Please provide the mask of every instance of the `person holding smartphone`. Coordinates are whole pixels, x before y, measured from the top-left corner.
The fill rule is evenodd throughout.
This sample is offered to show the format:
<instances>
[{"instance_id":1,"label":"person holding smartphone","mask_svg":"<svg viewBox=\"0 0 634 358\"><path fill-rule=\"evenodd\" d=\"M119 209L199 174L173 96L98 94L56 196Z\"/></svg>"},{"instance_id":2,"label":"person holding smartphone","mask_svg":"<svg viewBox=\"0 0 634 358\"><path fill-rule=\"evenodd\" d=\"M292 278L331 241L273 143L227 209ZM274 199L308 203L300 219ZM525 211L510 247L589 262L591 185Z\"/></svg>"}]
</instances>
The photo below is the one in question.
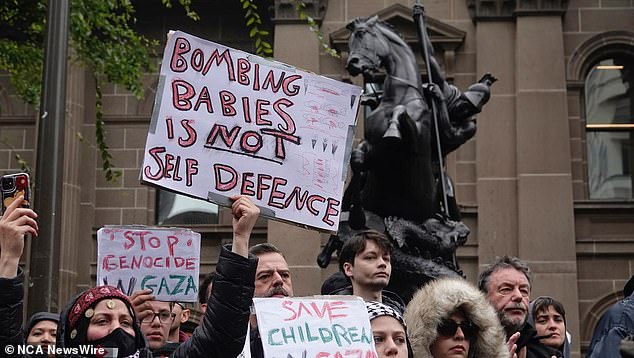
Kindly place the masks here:
<instances>
[{"instance_id":1,"label":"person holding smartphone","mask_svg":"<svg viewBox=\"0 0 634 358\"><path fill-rule=\"evenodd\" d=\"M25 237L28 233L36 237L38 232L37 215L32 209L23 207L24 197L20 196L8 205L0 220L0 322L4 322L0 327L0 351L5 353L5 346L10 345L24 344L24 334L22 328L22 322L24 287L23 288L24 274L18 265L24 249Z\"/></svg>"}]
</instances>

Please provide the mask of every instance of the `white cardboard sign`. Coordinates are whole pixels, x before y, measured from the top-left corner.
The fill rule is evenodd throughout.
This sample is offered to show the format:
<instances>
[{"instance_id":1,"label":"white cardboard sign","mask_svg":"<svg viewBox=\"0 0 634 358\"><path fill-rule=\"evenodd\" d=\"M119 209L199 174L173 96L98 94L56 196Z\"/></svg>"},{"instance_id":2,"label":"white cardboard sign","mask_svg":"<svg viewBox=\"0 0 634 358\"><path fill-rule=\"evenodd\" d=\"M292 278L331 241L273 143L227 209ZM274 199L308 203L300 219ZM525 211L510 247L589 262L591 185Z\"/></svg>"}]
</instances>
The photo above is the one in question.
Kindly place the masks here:
<instances>
[{"instance_id":1,"label":"white cardboard sign","mask_svg":"<svg viewBox=\"0 0 634 358\"><path fill-rule=\"evenodd\" d=\"M168 301L196 302L199 282L200 251L200 234L187 229L173 228L155 228L135 226L107 226L97 231L98 251L97 274L97 285L109 284L116 287L129 296L135 291L150 288L158 301Z\"/></svg>"},{"instance_id":2,"label":"white cardboard sign","mask_svg":"<svg viewBox=\"0 0 634 358\"><path fill-rule=\"evenodd\" d=\"M262 341L265 358L296 358L313 357L317 358L340 357L350 357L373 358L378 357L374 345L372 332L366 307L361 298L336 298L332 296L328 298L314 298L310 297L294 298L253 298L260 336Z\"/></svg>"},{"instance_id":3,"label":"white cardboard sign","mask_svg":"<svg viewBox=\"0 0 634 358\"><path fill-rule=\"evenodd\" d=\"M152 118L145 149L141 178L143 182L223 205L228 205L228 197L237 194L249 196L261 209L262 215L330 232L337 232L343 189L354 132L361 88L307 72L177 31L172 33L165 48Z\"/></svg>"}]
</instances>

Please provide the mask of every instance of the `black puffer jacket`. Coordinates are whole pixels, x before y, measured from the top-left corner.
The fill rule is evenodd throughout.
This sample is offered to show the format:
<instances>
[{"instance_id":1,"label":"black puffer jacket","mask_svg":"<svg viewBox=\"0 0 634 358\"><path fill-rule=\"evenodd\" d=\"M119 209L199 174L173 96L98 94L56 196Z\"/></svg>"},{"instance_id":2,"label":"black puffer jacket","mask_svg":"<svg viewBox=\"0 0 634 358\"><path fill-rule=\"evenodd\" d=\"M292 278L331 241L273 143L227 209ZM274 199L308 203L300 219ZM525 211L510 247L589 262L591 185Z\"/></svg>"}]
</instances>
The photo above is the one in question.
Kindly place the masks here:
<instances>
[{"instance_id":1,"label":"black puffer jacket","mask_svg":"<svg viewBox=\"0 0 634 358\"><path fill-rule=\"evenodd\" d=\"M243 349L250 315L250 308L254 291L255 276L257 265L257 257L251 256L247 259L230 251L227 247L223 247L216 269L216 276L213 282L212 294L209 299L207 309L202 323L195 330L190 339L180 345L172 355L172 357L187 357L230 358L237 357Z\"/></svg>"},{"instance_id":2,"label":"black puffer jacket","mask_svg":"<svg viewBox=\"0 0 634 358\"><path fill-rule=\"evenodd\" d=\"M24 344L25 339L22 328L22 322L24 290L23 284L24 276L22 269L18 268L18 274L13 278L0 278L0 356L5 355L5 346L10 345L14 348L19 344Z\"/></svg>"}]
</instances>

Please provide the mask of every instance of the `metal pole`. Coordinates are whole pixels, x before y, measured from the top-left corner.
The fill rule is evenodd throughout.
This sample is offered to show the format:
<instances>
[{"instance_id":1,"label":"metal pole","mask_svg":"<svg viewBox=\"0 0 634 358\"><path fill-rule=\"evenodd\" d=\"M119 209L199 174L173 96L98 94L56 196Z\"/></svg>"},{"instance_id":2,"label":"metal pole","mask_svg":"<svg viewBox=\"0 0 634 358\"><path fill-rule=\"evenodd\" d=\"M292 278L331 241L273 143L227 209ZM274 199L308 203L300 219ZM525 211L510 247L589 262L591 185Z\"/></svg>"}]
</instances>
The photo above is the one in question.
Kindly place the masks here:
<instances>
[{"instance_id":1,"label":"metal pole","mask_svg":"<svg viewBox=\"0 0 634 358\"><path fill-rule=\"evenodd\" d=\"M424 8L420 2L420 0L416 0L414 7L413 17L417 25L417 30L423 53L429 85L434 85L432 76L429 51L427 47L427 34L424 17ZM439 171L439 177L441 184L441 189L443 204L442 213L449 217L449 212L448 203L445 185L444 164L441 147L438 123L436 103L432 97L431 99L431 108L434 126L434 131L436 142L436 148L438 153Z\"/></svg>"},{"instance_id":2,"label":"metal pole","mask_svg":"<svg viewBox=\"0 0 634 358\"><path fill-rule=\"evenodd\" d=\"M63 175L64 169L64 134L66 91L66 77L69 11L69 0L48 0L47 29L43 81L39 113L37 151L34 200L34 207L38 214L39 236L31 241L30 276L28 294L28 315L40 311L58 312L60 308L58 299L59 266L62 205Z\"/></svg>"}]
</instances>

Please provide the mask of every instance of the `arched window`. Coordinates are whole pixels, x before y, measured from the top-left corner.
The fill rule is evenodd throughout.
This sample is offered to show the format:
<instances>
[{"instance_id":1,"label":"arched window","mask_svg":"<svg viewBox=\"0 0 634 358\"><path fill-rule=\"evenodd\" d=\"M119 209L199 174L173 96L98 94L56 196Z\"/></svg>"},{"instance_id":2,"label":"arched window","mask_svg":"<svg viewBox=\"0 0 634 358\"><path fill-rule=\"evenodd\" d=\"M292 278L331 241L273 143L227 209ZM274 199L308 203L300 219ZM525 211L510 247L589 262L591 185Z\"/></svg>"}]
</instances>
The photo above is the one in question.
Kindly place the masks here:
<instances>
[{"instance_id":1,"label":"arched window","mask_svg":"<svg viewBox=\"0 0 634 358\"><path fill-rule=\"evenodd\" d=\"M589 199L618 200L633 200L634 164L634 58L624 56L614 55L610 57L602 59L591 68L585 79L585 109L588 176Z\"/></svg>"}]
</instances>

